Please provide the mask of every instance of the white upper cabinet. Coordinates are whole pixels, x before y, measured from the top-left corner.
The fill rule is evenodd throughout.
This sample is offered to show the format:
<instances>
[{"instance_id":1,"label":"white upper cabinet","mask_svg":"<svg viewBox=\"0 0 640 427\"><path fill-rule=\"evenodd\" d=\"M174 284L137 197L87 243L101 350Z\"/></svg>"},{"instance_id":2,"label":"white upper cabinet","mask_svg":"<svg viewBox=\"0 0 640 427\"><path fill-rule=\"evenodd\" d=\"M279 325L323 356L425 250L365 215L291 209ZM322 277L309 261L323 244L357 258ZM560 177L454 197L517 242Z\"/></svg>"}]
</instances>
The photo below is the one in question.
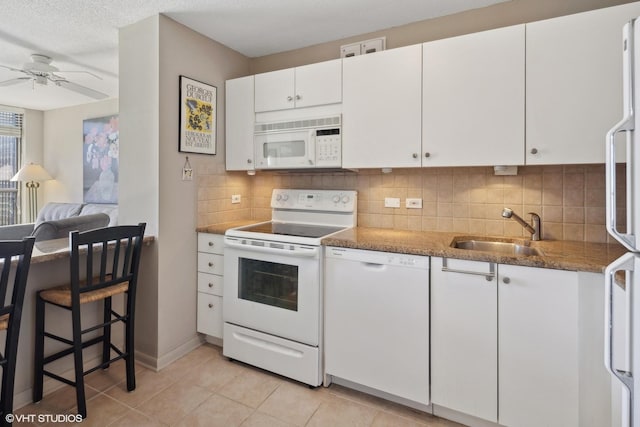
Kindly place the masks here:
<instances>
[{"instance_id":1,"label":"white upper cabinet","mask_svg":"<svg viewBox=\"0 0 640 427\"><path fill-rule=\"evenodd\" d=\"M255 112L263 112L340 103L342 96L342 59L329 61L293 68L264 73L255 75Z\"/></svg>"},{"instance_id":2,"label":"white upper cabinet","mask_svg":"<svg viewBox=\"0 0 640 427\"><path fill-rule=\"evenodd\" d=\"M603 163L605 155L605 133L622 118L622 27L626 22L640 14L639 2L526 24L526 164Z\"/></svg>"},{"instance_id":3,"label":"white upper cabinet","mask_svg":"<svg viewBox=\"0 0 640 427\"><path fill-rule=\"evenodd\" d=\"M253 142L254 130L254 75L235 79L227 80L225 86L225 137L226 170L254 170L254 146Z\"/></svg>"},{"instance_id":4,"label":"white upper cabinet","mask_svg":"<svg viewBox=\"0 0 640 427\"><path fill-rule=\"evenodd\" d=\"M421 167L421 158L422 48L420 44L348 58L343 61L343 168L404 167Z\"/></svg>"},{"instance_id":5,"label":"white upper cabinet","mask_svg":"<svg viewBox=\"0 0 640 427\"><path fill-rule=\"evenodd\" d=\"M524 164L525 72L525 25L519 25L423 43L423 61L422 166L473 166L496 165L520 165Z\"/></svg>"}]
</instances>

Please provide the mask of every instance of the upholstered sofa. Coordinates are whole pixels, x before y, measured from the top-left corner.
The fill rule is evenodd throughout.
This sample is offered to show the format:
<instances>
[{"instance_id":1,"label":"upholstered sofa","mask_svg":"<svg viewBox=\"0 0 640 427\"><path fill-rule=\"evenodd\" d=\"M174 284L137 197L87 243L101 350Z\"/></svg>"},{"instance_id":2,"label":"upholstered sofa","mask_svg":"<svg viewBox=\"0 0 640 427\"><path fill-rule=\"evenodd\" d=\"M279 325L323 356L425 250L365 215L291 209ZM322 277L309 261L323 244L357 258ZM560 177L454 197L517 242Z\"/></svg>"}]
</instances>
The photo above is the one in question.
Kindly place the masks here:
<instances>
[{"instance_id":1,"label":"upholstered sofa","mask_svg":"<svg viewBox=\"0 0 640 427\"><path fill-rule=\"evenodd\" d=\"M67 237L70 231L83 231L117 224L118 205L71 203L47 203L39 213L35 223L0 226L0 240L10 240L21 239L27 236L34 236L37 241L48 240Z\"/></svg>"}]
</instances>

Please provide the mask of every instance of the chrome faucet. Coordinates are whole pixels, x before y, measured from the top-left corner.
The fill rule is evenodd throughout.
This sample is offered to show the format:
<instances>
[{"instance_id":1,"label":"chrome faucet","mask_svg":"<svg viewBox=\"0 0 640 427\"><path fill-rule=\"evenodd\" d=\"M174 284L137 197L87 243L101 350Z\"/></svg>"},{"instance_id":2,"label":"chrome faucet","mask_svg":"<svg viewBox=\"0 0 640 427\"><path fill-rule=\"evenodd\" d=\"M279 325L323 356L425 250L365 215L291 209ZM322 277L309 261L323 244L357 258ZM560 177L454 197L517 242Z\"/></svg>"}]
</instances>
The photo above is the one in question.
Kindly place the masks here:
<instances>
[{"instance_id":1,"label":"chrome faucet","mask_svg":"<svg viewBox=\"0 0 640 427\"><path fill-rule=\"evenodd\" d=\"M541 227L540 216L537 214L529 211L529 215L531 215L532 225L529 224L516 214L509 208L504 208L502 212L502 217L507 218L512 218L520 224L532 235L531 240L536 241L540 240L541 232Z\"/></svg>"}]
</instances>

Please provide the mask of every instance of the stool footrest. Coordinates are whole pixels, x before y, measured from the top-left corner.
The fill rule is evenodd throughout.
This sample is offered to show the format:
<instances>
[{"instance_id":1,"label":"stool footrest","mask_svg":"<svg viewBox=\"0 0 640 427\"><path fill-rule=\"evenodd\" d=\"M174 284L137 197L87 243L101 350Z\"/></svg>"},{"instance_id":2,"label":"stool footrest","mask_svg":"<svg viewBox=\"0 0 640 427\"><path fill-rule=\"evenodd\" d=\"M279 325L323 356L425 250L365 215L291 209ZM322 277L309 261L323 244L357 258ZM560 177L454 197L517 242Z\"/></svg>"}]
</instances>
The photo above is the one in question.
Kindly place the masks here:
<instances>
[{"instance_id":1,"label":"stool footrest","mask_svg":"<svg viewBox=\"0 0 640 427\"><path fill-rule=\"evenodd\" d=\"M67 384L73 387L75 387L76 383L72 381L60 376L46 370L43 370L43 374L59 381Z\"/></svg>"},{"instance_id":2,"label":"stool footrest","mask_svg":"<svg viewBox=\"0 0 640 427\"><path fill-rule=\"evenodd\" d=\"M51 362L59 359L63 357L72 354L75 348L71 347L48 356L43 359L43 366ZM103 336L99 336L92 339L88 341L82 343L82 347L83 349L90 346L98 343L102 343Z\"/></svg>"}]
</instances>

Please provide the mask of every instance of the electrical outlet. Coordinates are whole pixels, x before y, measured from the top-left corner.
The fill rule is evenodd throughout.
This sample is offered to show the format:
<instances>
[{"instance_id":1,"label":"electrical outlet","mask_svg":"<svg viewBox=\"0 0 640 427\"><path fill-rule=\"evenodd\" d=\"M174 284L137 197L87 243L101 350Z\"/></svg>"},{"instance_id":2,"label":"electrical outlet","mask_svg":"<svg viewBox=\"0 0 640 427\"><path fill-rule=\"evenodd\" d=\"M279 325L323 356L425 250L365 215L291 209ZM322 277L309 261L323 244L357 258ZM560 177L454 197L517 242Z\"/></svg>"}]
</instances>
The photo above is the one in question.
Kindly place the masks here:
<instances>
[{"instance_id":1,"label":"electrical outlet","mask_svg":"<svg viewBox=\"0 0 640 427\"><path fill-rule=\"evenodd\" d=\"M385 198L384 201L384 206L390 208L399 208L400 206L400 198Z\"/></svg>"},{"instance_id":2,"label":"electrical outlet","mask_svg":"<svg viewBox=\"0 0 640 427\"><path fill-rule=\"evenodd\" d=\"M237 194L231 196L231 203L233 204L237 204L241 203L241 195Z\"/></svg>"},{"instance_id":3,"label":"electrical outlet","mask_svg":"<svg viewBox=\"0 0 640 427\"><path fill-rule=\"evenodd\" d=\"M420 209L423 207L422 204L422 199L420 198L407 198L406 201L406 208L411 209Z\"/></svg>"}]
</instances>

